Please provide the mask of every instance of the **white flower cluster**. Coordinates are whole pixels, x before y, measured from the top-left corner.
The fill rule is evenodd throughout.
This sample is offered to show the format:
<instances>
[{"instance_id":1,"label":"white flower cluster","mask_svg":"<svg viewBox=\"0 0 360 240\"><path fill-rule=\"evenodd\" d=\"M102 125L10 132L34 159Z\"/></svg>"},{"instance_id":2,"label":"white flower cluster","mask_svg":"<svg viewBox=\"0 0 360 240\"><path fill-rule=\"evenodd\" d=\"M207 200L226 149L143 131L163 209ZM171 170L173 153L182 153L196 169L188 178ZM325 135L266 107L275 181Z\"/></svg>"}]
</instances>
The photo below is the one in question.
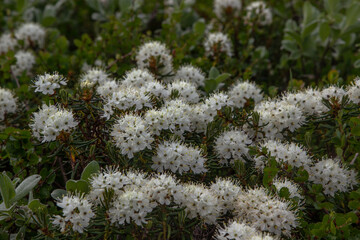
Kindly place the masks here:
<instances>
[{"instance_id":1,"label":"white flower cluster","mask_svg":"<svg viewBox=\"0 0 360 240\"><path fill-rule=\"evenodd\" d=\"M101 97L107 99L105 98L111 97L114 92L118 90L120 86L117 82L118 81L112 80L110 80L103 83L96 88L96 91Z\"/></svg>"},{"instance_id":2,"label":"white flower cluster","mask_svg":"<svg viewBox=\"0 0 360 240\"><path fill-rule=\"evenodd\" d=\"M103 70L99 68L92 68L84 73L80 78L80 83L81 87L92 87L97 84L99 84L101 85L110 80L110 79L107 73Z\"/></svg>"},{"instance_id":3,"label":"white flower cluster","mask_svg":"<svg viewBox=\"0 0 360 240\"><path fill-rule=\"evenodd\" d=\"M220 215L222 211L221 206L217 197L210 189L201 184L185 184L182 190L183 196L180 200L181 206L186 207L185 212L186 210L187 215L190 219L193 218L199 217L206 223L212 224L216 223L216 220Z\"/></svg>"},{"instance_id":4,"label":"white flower cluster","mask_svg":"<svg viewBox=\"0 0 360 240\"><path fill-rule=\"evenodd\" d=\"M53 224L61 228L61 231L64 232L67 226L71 223L72 230L83 234L84 228L89 226L90 221L95 215L92 209L92 203L88 201L85 197L81 196L65 196L60 200L58 201L57 206L61 207L63 212L63 217L57 215L54 217Z\"/></svg>"},{"instance_id":5,"label":"white flower cluster","mask_svg":"<svg viewBox=\"0 0 360 240\"><path fill-rule=\"evenodd\" d=\"M337 98L335 99L341 100L344 95L346 95L346 91L343 88L335 86L329 86L321 91L322 98L329 100L332 98Z\"/></svg>"},{"instance_id":6,"label":"white flower cluster","mask_svg":"<svg viewBox=\"0 0 360 240\"><path fill-rule=\"evenodd\" d=\"M151 41L141 46L136 56L137 65L141 69L148 69L152 72L158 75L167 75L171 73L173 68L172 63L172 57L169 50L167 49L166 45L160 42L156 41Z\"/></svg>"},{"instance_id":7,"label":"white flower cluster","mask_svg":"<svg viewBox=\"0 0 360 240\"><path fill-rule=\"evenodd\" d=\"M347 94L352 102L359 104L360 102L360 78L358 77L356 78L355 78L353 83L347 90Z\"/></svg>"},{"instance_id":8,"label":"white flower cluster","mask_svg":"<svg viewBox=\"0 0 360 240\"><path fill-rule=\"evenodd\" d=\"M162 99L166 99L169 97L170 93L163 84L157 81L153 81L148 83L143 87L140 89L146 93L150 94L152 96Z\"/></svg>"},{"instance_id":9,"label":"white flower cluster","mask_svg":"<svg viewBox=\"0 0 360 240\"><path fill-rule=\"evenodd\" d=\"M155 78L148 70L144 69L136 69L136 68L126 73L126 74L122 82L123 85L126 86L136 87L139 88L143 87L149 83L150 83L155 81Z\"/></svg>"},{"instance_id":10,"label":"white flower cluster","mask_svg":"<svg viewBox=\"0 0 360 240\"><path fill-rule=\"evenodd\" d=\"M306 170L311 165L313 161L305 149L300 145L293 143L283 143L278 140L269 140L260 144L260 148L266 148L269 156L275 157L275 160L279 163L283 164L287 164L294 167L304 167ZM266 165L264 156L254 158L255 163L255 167L260 170L263 170L264 166Z\"/></svg>"},{"instance_id":11,"label":"white flower cluster","mask_svg":"<svg viewBox=\"0 0 360 240\"><path fill-rule=\"evenodd\" d=\"M230 57L232 56L232 46L231 42L228 37L228 36L220 32L215 32L217 33L210 33L207 37L204 43L205 52L207 56L213 57L218 56L218 55L223 53Z\"/></svg>"},{"instance_id":12,"label":"white flower cluster","mask_svg":"<svg viewBox=\"0 0 360 240\"><path fill-rule=\"evenodd\" d=\"M248 145L252 143L252 142L249 138L246 133L240 130L231 130L223 133L216 139L215 148L217 155L221 158L220 161L221 164L228 164L228 160L231 160L230 163L233 164L235 160L239 160L244 161L242 155L248 156Z\"/></svg>"},{"instance_id":13,"label":"white flower cluster","mask_svg":"<svg viewBox=\"0 0 360 240\"><path fill-rule=\"evenodd\" d=\"M258 112L260 115L259 125L261 126L260 129L265 133L265 137L271 139L278 138L282 138L282 132L286 129L293 132L304 124L305 120L303 113L300 108L295 105L291 104L286 101L278 101L263 101L256 105L254 111Z\"/></svg>"},{"instance_id":14,"label":"white flower cluster","mask_svg":"<svg viewBox=\"0 0 360 240\"><path fill-rule=\"evenodd\" d=\"M325 159L318 162L311 166L309 170L309 180L317 184L321 184L324 189L324 193L329 195L334 196L336 192L345 192L352 189L356 185L358 184L358 180L357 173L353 170L348 170L345 166L341 166L338 160L329 159Z\"/></svg>"},{"instance_id":15,"label":"white flower cluster","mask_svg":"<svg viewBox=\"0 0 360 240\"><path fill-rule=\"evenodd\" d=\"M204 86L205 84L205 76L203 72L198 68L191 65L187 65L180 67L177 71L175 76L174 79L177 79L191 82L197 86Z\"/></svg>"},{"instance_id":16,"label":"white flower cluster","mask_svg":"<svg viewBox=\"0 0 360 240\"><path fill-rule=\"evenodd\" d=\"M266 231L280 236L282 234L290 236L291 230L298 226L297 211L293 210L290 202L288 202L267 194L265 188L257 188L253 189L250 189L238 195L237 202L237 212L239 217L244 219L248 223L255 228L261 231Z\"/></svg>"},{"instance_id":17,"label":"white flower cluster","mask_svg":"<svg viewBox=\"0 0 360 240\"><path fill-rule=\"evenodd\" d=\"M186 145L179 142L173 141L166 141L162 144L159 144L157 148L157 154L152 158L153 164L151 168L159 172L169 169L173 172L178 172L181 174L191 171L195 174L203 173L207 171L204 166L206 160L203 156L200 150L190 146L186 146Z\"/></svg>"},{"instance_id":18,"label":"white flower cluster","mask_svg":"<svg viewBox=\"0 0 360 240\"><path fill-rule=\"evenodd\" d=\"M261 1L253 1L255 2L251 2L246 8L246 12L245 20L248 22L256 21L257 22L262 26L269 25L272 23L272 14L271 9L267 7L265 2Z\"/></svg>"},{"instance_id":19,"label":"white flower cluster","mask_svg":"<svg viewBox=\"0 0 360 240\"><path fill-rule=\"evenodd\" d=\"M299 200L303 200L304 198L304 197L301 193L299 186L295 183L285 178L286 179L278 179L274 180L272 184L274 185L278 193L283 188L287 188L289 192L290 196L288 197L293 198L297 197Z\"/></svg>"},{"instance_id":20,"label":"white flower cluster","mask_svg":"<svg viewBox=\"0 0 360 240\"><path fill-rule=\"evenodd\" d=\"M190 123L191 125L190 116L191 107L186 103L179 99L166 102L164 106L159 110L151 110L147 111L145 115L145 119L150 128L156 135L160 134L161 130L169 130L175 133L180 136L186 131L190 131Z\"/></svg>"},{"instance_id":21,"label":"white flower cluster","mask_svg":"<svg viewBox=\"0 0 360 240\"><path fill-rule=\"evenodd\" d=\"M199 102L200 97L196 90L196 86L188 82L180 80L177 80L169 85L168 88L170 92L176 92L183 101L191 103L195 103Z\"/></svg>"},{"instance_id":22,"label":"white flower cluster","mask_svg":"<svg viewBox=\"0 0 360 240\"><path fill-rule=\"evenodd\" d=\"M65 109L59 108L53 105L49 105L43 104L41 109L40 107L39 112L34 113L31 125L29 126L32 128L33 134L36 138L43 142L47 142L54 141L59 134L63 131L68 131L73 128L74 128L79 124L74 119L72 112Z\"/></svg>"},{"instance_id":23,"label":"white flower cluster","mask_svg":"<svg viewBox=\"0 0 360 240\"><path fill-rule=\"evenodd\" d=\"M255 104L259 103L263 98L263 94L261 93L261 89L256 86L256 84L248 81L244 81L246 82L241 82L234 86L228 93L230 101L232 101L233 106L239 108L243 108L245 105L249 100L253 100Z\"/></svg>"},{"instance_id":24,"label":"white flower cluster","mask_svg":"<svg viewBox=\"0 0 360 240\"><path fill-rule=\"evenodd\" d=\"M15 113L17 108L16 102L17 100L14 96L12 92L9 90L4 88L0 88L0 120L4 120L5 116L5 114L11 113Z\"/></svg>"},{"instance_id":25,"label":"white flower cluster","mask_svg":"<svg viewBox=\"0 0 360 240\"><path fill-rule=\"evenodd\" d=\"M26 74L29 74L35 63L36 62L35 57L31 52L27 51L19 50L21 51L16 52L15 56L16 60L16 62L15 64L11 66L11 70L14 75L14 76L18 77L22 75L25 71Z\"/></svg>"},{"instance_id":26,"label":"white flower cluster","mask_svg":"<svg viewBox=\"0 0 360 240\"><path fill-rule=\"evenodd\" d=\"M42 75L38 75L36 78L34 82L35 88L36 86L35 92L40 92L44 94L49 94L51 95L55 93L55 89L57 89L61 87L60 85L65 85L67 84L67 80L61 75L57 74L59 73L54 72L53 74L46 73Z\"/></svg>"},{"instance_id":27,"label":"white flower cluster","mask_svg":"<svg viewBox=\"0 0 360 240\"><path fill-rule=\"evenodd\" d=\"M247 225L239 222L234 221L230 223L229 223L223 228L218 229L218 233L215 237L216 240L275 240L278 239L267 234L262 233L258 231L254 228Z\"/></svg>"},{"instance_id":28,"label":"white flower cluster","mask_svg":"<svg viewBox=\"0 0 360 240\"><path fill-rule=\"evenodd\" d=\"M241 187L240 188L238 183L230 179L217 178L215 182L212 183L210 187L211 191L213 191L217 197L222 210L222 214L226 214L227 211L232 212L236 207L236 201L239 194L243 191Z\"/></svg>"},{"instance_id":29,"label":"white flower cluster","mask_svg":"<svg viewBox=\"0 0 360 240\"><path fill-rule=\"evenodd\" d=\"M121 150L121 154L126 155L130 158L134 158L134 153L144 150L146 148L151 149L151 144L154 140L149 131L145 121L141 117L130 114L128 114L117 120L110 135L113 137L116 148L117 146Z\"/></svg>"},{"instance_id":30,"label":"white flower cluster","mask_svg":"<svg viewBox=\"0 0 360 240\"><path fill-rule=\"evenodd\" d=\"M321 92L315 89L310 88L306 90L306 91L294 93L288 92L282 97L283 100L289 103L297 106L302 110L305 115L319 115L327 111L326 105L322 104L322 96Z\"/></svg>"},{"instance_id":31,"label":"white flower cluster","mask_svg":"<svg viewBox=\"0 0 360 240\"><path fill-rule=\"evenodd\" d=\"M16 30L15 35L17 39L22 40L24 41L25 47L37 45L41 48L44 46L45 39L46 33L44 28L38 24L34 23L25 23Z\"/></svg>"},{"instance_id":32,"label":"white flower cluster","mask_svg":"<svg viewBox=\"0 0 360 240\"><path fill-rule=\"evenodd\" d=\"M234 17L239 16L239 15L241 8L241 1L239 0L215 0L214 3L214 11L216 15L219 19L223 19L227 17L228 16Z\"/></svg>"},{"instance_id":33,"label":"white flower cluster","mask_svg":"<svg viewBox=\"0 0 360 240\"><path fill-rule=\"evenodd\" d=\"M149 96L142 90L137 88L129 87L123 87L119 86L119 88L106 98L105 97L104 114L105 118L109 119L114 112L113 108L114 109L125 110L133 108L137 111L147 107L151 108L152 106L151 100Z\"/></svg>"},{"instance_id":34,"label":"white flower cluster","mask_svg":"<svg viewBox=\"0 0 360 240\"><path fill-rule=\"evenodd\" d=\"M15 49L15 48L18 44L17 40L13 38L11 34L9 33L5 33L1 35L0 40L0 55L3 54L8 53L6 52L11 51Z\"/></svg>"}]
</instances>

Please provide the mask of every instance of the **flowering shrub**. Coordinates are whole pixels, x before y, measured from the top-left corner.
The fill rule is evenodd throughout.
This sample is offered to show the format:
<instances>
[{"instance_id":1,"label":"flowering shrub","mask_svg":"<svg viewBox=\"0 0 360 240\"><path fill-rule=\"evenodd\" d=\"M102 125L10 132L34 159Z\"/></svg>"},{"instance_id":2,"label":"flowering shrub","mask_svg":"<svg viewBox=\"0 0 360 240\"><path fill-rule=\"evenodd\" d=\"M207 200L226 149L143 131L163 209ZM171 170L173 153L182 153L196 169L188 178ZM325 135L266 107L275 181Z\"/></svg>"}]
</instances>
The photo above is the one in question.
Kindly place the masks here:
<instances>
[{"instance_id":1,"label":"flowering shrub","mask_svg":"<svg viewBox=\"0 0 360 240\"><path fill-rule=\"evenodd\" d=\"M360 60L360 3L356 0L311 1L185 0L146 1L142 0L18 1L5 0L0 6L1 35L0 40L0 193L0 239L217 239L221 240L290 239L360 239L360 190L359 186L360 114Z\"/></svg>"}]
</instances>

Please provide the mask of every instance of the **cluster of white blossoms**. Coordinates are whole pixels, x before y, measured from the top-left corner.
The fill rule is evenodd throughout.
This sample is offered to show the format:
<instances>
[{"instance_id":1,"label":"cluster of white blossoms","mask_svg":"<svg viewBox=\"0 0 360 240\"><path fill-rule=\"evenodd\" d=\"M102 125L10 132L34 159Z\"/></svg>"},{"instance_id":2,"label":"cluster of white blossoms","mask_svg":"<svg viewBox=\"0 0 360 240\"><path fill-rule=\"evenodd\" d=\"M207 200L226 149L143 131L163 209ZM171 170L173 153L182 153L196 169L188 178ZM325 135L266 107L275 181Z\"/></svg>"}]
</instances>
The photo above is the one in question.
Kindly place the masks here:
<instances>
[{"instance_id":1,"label":"cluster of white blossoms","mask_svg":"<svg viewBox=\"0 0 360 240\"><path fill-rule=\"evenodd\" d=\"M41 109L40 107L39 112L34 113L30 126L32 129L33 135L39 140L43 142L48 142L56 140L56 137L63 131L68 131L73 128L74 128L79 124L74 119L72 112L62 108L59 108L53 105L49 105L43 104Z\"/></svg>"},{"instance_id":2,"label":"cluster of white blossoms","mask_svg":"<svg viewBox=\"0 0 360 240\"><path fill-rule=\"evenodd\" d=\"M88 88L95 86L96 84L100 84L101 85L110 80L109 75L103 70L99 68L93 68L82 74L82 75L80 78L80 86L83 87L90 87Z\"/></svg>"},{"instance_id":3,"label":"cluster of white blossoms","mask_svg":"<svg viewBox=\"0 0 360 240\"><path fill-rule=\"evenodd\" d=\"M63 217L58 215L54 216L54 218L52 223L56 226L60 227L60 228L63 233L70 223L73 232L74 231L78 232L83 234L84 228L89 227L89 222L95 215L92 209L92 203L87 200L84 196L65 196L57 202L57 206L61 207L63 212Z\"/></svg>"},{"instance_id":4,"label":"cluster of white blossoms","mask_svg":"<svg viewBox=\"0 0 360 240\"><path fill-rule=\"evenodd\" d=\"M96 92L103 98L105 99L112 96L113 93L118 90L120 86L117 81L113 80L111 80L103 83L96 88Z\"/></svg>"},{"instance_id":5,"label":"cluster of white blossoms","mask_svg":"<svg viewBox=\"0 0 360 240\"><path fill-rule=\"evenodd\" d=\"M56 72L52 74L46 73L42 75L38 75L35 80L34 82L35 88L36 86L35 92L40 92L44 94L48 94L51 95L55 93L55 90L61 87L61 85L66 85L67 83L67 79L66 79L61 75Z\"/></svg>"},{"instance_id":6,"label":"cluster of white blossoms","mask_svg":"<svg viewBox=\"0 0 360 240\"><path fill-rule=\"evenodd\" d=\"M236 205L236 209L238 216L243 219L252 226L257 229L261 231L266 231L280 236L282 234L290 236L292 230L298 226L297 211L292 209L292 205L287 201L278 199L277 197L269 195L264 188L260 188L250 189L245 192L239 194L237 200Z\"/></svg>"},{"instance_id":7,"label":"cluster of white blossoms","mask_svg":"<svg viewBox=\"0 0 360 240\"><path fill-rule=\"evenodd\" d=\"M216 56L223 53L230 57L232 56L232 45L230 40L227 35L224 34L220 32L215 32L217 33L210 33L207 37L204 43L205 52L207 56L215 57Z\"/></svg>"},{"instance_id":8,"label":"cluster of white blossoms","mask_svg":"<svg viewBox=\"0 0 360 240\"><path fill-rule=\"evenodd\" d=\"M120 87L116 91L112 92L112 94L105 99L104 110L104 117L109 119L114 112L114 109L125 110L133 108L137 111L147 107L151 108L152 106L151 100L149 96L141 89L130 87Z\"/></svg>"},{"instance_id":9,"label":"cluster of white blossoms","mask_svg":"<svg viewBox=\"0 0 360 240\"><path fill-rule=\"evenodd\" d=\"M15 56L16 60L16 62L15 64L11 66L11 70L13 74L13 75L17 77L22 75L25 71L26 74L29 74L31 69L32 69L36 61L35 57L31 52L27 51L19 50L21 51L16 52Z\"/></svg>"},{"instance_id":10,"label":"cluster of white blossoms","mask_svg":"<svg viewBox=\"0 0 360 240\"><path fill-rule=\"evenodd\" d=\"M110 134L113 138L116 147L117 147L121 150L121 154L126 155L130 158L134 158L134 153L144 150L146 148L151 149L151 144L154 140L149 131L146 123L141 117L130 114L128 114L118 119L113 128L112 132Z\"/></svg>"},{"instance_id":11,"label":"cluster of white blossoms","mask_svg":"<svg viewBox=\"0 0 360 240\"><path fill-rule=\"evenodd\" d=\"M321 92L322 99L323 98L329 100L332 98L337 98L335 99L341 100L344 95L346 95L346 91L343 88L335 86L330 86L326 88L324 88Z\"/></svg>"},{"instance_id":12,"label":"cluster of white blossoms","mask_svg":"<svg viewBox=\"0 0 360 240\"><path fill-rule=\"evenodd\" d=\"M247 81L243 82L241 82L237 84L228 92L229 98L232 103L232 106L239 108L243 108L245 105L249 100L253 100L255 104L259 103L263 98L263 95L260 88L255 85L257 84Z\"/></svg>"},{"instance_id":13,"label":"cluster of white blossoms","mask_svg":"<svg viewBox=\"0 0 360 240\"><path fill-rule=\"evenodd\" d=\"M227 17L228 16L234 17L239 16L239 15L241 8L241 1L239 0L215 0L214 3L214 11L216 15L219 19L223 19Z\"/></svg>"},{"instance_id":14,"label":"cluster of white blossoms","mask_svg":"<svg viewBox=\"0 0 360 240\"><path fill-rule=\"evenodd\" d=\"M230 163L233 164L235 160L239 160L244 161L242 155L248 156L248 147L252 142L244 131L238 130L231 130L223 133L216 139L215 148L216 153L220 158L220 164L228 164L228 160L231 160Z\"/></svg>"},{"instance_id":15,"label":"cluster of white blossoms","mask_svg":"<svg viewBox=\"0 0 360 240\"><path fill-rule=\"evenodd\" d=\"M271 236L265 233L262 233L258 231L254 228L247 225L239 222L234 221L229 223L223 228L218 229L218 231L215 237L216 240L274 240L278 239L278 238Z\"/></svg>"},{"instance_id":16,"label":"cluster of white blossoms","mask_svg":"<svg viewBox=\"0 0 360 240\"><path fill-rule=\"evenodd\" d=\"M360 78L358 77L356 78L355 78L353 83L349 86L347 90L347 94L352 102L359 104L360 102Z\"/></svg>"},{"instance_id":17,"label":"cluster of white blossoms","mask_svg":"<svg viewBox=\"0 0 360 240\"><path fill-rule=\"evenodd\" d=\"M167 99L170 95L170 93L168 89L161 83L157 81L153 81L148 83L143 87L140 89L146 93L150 94L150 95L160 99Z\"/></svg>"},{"instance_id":18,"label":"cluster of white blossoms","mask_svg":"<svg viewBox=\"0 0 360 240\"><path fill-rule=\"evenodd\" d=\"M35 23L25 23L16 30L15 35L17 39L24 41L25 47L37 45L41 48L44 46L46 33L45 29L40 25Z\"/></svg>"},{"instance_id":19,"label":"cluster of white blossoms","mask_svg":"<svg viewBox=\"0 0 360 240\"><path fill-rule=\"evenodd\" d=\"M254 21L259 23L259 24L263 26L272 24L272 14L271 9L267 7L266 3L262 1L254 1L256 2L251 2L246 8L246 12L245 20L249 23Z\"/></svg>"},{"instance_id":20,"label":"cluster of white blossoms","mask_svg":"<svg viewBox=\"0 0 360 240\"><path fill-rule=\"evenodd\" d=\"M305 115L319 115L327 111L326 105L322 104L322 96L321 92L315 89L309 88L307 90L300 92L293 93L289 92L288 92L281 98L285 101L289 103L297 106L302 110Z\"/></svg>"},{"instance_id":21,"label":"cluster of white blossoms","mask_svg":"<svg viewBox=\"0 0 360 240\"><path fill-rule=\"evenodd\" d=\"M14 95L10 90L3 88L0 87L0 120L4 120L6 114L13 113L15 113L17 108L16 102L17 100L14 96Z\"/></svg>"},{"instance_id":22,"label":"cluster of white blossoms","mask_svg":"<svg viewBox=\"0 0 360 240\"><path fill-rule=\"evenodd\" d=\"M280 192L282 188L287 188L289 192L290 195L288 196L291 198L298 198L299 200L303 200L304 198L304 197L301 193L299 186L295 183L285 178L286 179L275 179L272 184L274 185L278 193L279 192Z\"/></svg>"},{"instance_id":23,"label":"cluster of white blossoms","mask_svg":"<svg viewBox=\"0 0 360 240\"><path fill-rule=\"evenodd\" d=\"M185 210L187 214L187 217L191 219L199 217L206 223L212 224L216 223L217 217L219 217L222 211L221 207L222 207L216 195L207 187L201 184L184 184L182 191L183 196L180 200L182 206L187 208Z\"/></svg>"},{"instance_id":24,"label":"cluster of white blossoms","mask_svg":"<svg viewBox=\"0 0 360 240\"><path fill-rule=\"evenodd\" d=\"M15 38L14 39L10 33L5 33L1 35L0 40L0 55L2 54L6 54L6 53L15 49L15 48L18 44L17 40Z\"/></svg>"},{"instance_id":25,"label":"cluster of white blossoms","mask_svg":"<svg viewBox=\"0 0 360 240\"><path fill-rule=\"evenodd\" d=\"M175 173L175 172L179 172L181 174L192 171L195 174L203 173L207 171L204 165L206 160L203 156L202 152L198 149L181 143L176 141L166 141L163 143L158 145L157 149L157 153L152 159L153 163L151 167L156 171L161 172L168 169Z\"/></svg>"},{"instance_id":26,"label":"cluster of white blossoms","mask_svg":"<svg viewBox=\"0 0 360 240\"><path fill-rule=\"evenodd\" d=\"M340 161L332 159L325 159L316 163L310 167L309 171L309 180L317 184L322 184L324 193L329 195L334 196L336 192L345 192L352 189L356 185L358 184L357 174L354 170L350 170L345 167L347 166L341 166Z\"/></svg>"},{"instance_id":27,"label":"cluster of white blossoms","mask_svg":"<svg viewBox=\"0 0 360 240\"><path fill-rule=\"evenodd\" d=\"M305 117L303 113L300 108L295 105L291 104L286 101L279 101L275 100L273 101L263 101L256 105L255 106L254 111L258 112L260 116L259 124L260 128L259 128L265 135L258 133L257 137L265 137L271 139L278 138L282 138L282 133L284 130L288 130L292 132L299 128L303 125L305 121ZM254 134L250 128L249 134ZM245 129L247 129L248 125L245 125Z\"/></svg>"},{"instance_id":28,"label":"cluster of white blossoms","mask_svg":"<svg viewBox=\"0 0 360 240\"><path fill-rule=\"evenodd\" d=\"M220 205L221 205L221 210L222 214L235 210L236 206L236 200L238 196L242 191L242 189L237 182L234 181L230 179L217 178L215 182L213 182L210 186L211 191L213 191L217 197Z\"/></svg>"},{"instance_id":29,"label":"cluster of white blossoms","mask_svg":"<svg viewBox=\"0 0 360 240\"><path fill-rule=\"evenodd\" d=\"M169 85L168 88L169 91L174 93L175 92L178 94L179 98L186 102L192 103L196 103L199 102L200 97L196 90L196 86L189 82L180 80L177 80Z\"/></svg>"},{"instance_id":30,"label":"cluster of white blossoms","mask_svg":"<svg viewBox=\"0 0 360 240\"><path fill-rule=\"evenodd\" d=\"M141 46L136 56L137 66L141 69L148 69L152 72L158 75L167 75L171 73L173 69L172 62L172 57L169 50L167 49L166 45L160 42L156 41L151 41Z\"/></svg>"},{"instance_id":31,"label":"cluster of white blossoms","mask_svg":"<svg viewBox=\"0 0 360 240\"><path fill-rule=\"evenodd\" d=\"M198 68L191 65L184 65L178 69L174 78L175 79L183 80L188 81L196 85L197 86L204 86L205 84L205 76L203 72Z\"/></svg>"},{"instance_id":32,"label":"cluster of white blossoms","mask_svg":"<svg viewBox=\"0 0 360 240\"><path fill-rule=\"evenodd\" d=\"M274 157L277 162L281 164L287 164L294 167L304 167L306 170L311 165L313 161L305 149L300 145L293 143L283 143L278 140L269 140L260 144L260 148L266 148L269 156ZM256 168L262 171L267 161L264 156L254 158Z\"/></svg>"},{"instance_id":33,"label":"cluster of white blossoms","mask_svg":"<svg viewBox=\"0 0 360 240\"><path fill-rule=\"evenodd\" d=\"M140 88L143 87L148 84L155 81L155 77L146 69L139 69L135 68L126 73L126 74L122 82L122 85L127 86L136 87Z\"/></svg>"}]
</instances>

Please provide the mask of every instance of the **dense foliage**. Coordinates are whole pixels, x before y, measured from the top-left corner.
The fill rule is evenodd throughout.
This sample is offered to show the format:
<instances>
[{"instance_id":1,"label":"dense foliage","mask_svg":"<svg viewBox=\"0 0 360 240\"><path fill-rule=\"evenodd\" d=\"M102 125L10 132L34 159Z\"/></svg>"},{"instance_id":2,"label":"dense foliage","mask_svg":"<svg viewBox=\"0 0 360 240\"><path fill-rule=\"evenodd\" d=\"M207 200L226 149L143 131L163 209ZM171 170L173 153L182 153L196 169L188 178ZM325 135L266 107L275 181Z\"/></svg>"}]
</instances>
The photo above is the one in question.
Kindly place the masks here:
<instances>
[{"instance_id":1,"label":"dense foliage","mask_svg":"<svg viewBox=\"0 0 360 240\"><path fill-rule=\"evenodd\" d=\"M358 177L360 166L360 77L360 0L269 0L263 1L235 0L5 0L0 5L0 171L0 239L296 239L360 239L360 191Z\"/></svg>"}]
</instances>

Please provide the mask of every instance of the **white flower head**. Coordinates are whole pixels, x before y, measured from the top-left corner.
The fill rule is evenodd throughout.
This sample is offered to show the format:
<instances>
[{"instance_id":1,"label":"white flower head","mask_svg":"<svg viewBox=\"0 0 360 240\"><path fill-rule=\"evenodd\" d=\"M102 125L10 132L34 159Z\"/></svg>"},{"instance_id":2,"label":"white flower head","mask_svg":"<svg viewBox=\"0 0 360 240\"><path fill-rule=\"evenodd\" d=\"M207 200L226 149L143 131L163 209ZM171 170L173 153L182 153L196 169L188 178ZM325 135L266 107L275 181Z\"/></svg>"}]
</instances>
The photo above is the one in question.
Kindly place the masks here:
<instances>
[{"instance_id":1,"label":"white flower head","mask_svg":"<svg viewBox=\"0 0 360 240\"><path fill-rule=\"evenodd\" d=\"M13 36L9 33L4 33L6 34L2 34L0 38L0 55L8 52L9 51L13 51L18 44L16 39L12 37Z\"/></svg>"},{"instance_id":2,"label":"white flower head","mask_svg":"<svg viewBox=\"0 0 360 240\"><path fill-rule=\"evenodd\" d=\"M253 21L257 21L261 26L270 25L272 22L272 14L271 9L267 7L265 2L261 1L255 1L251 3L246 7L246 11L245 20L250 23Z\"/></svg>"},{"instance_id":3,"label":"white flower head","mask_svg":"<svg viewBox=\"0 0 360 240\"><path fill-rule=\"evenodd\" d=\"M246 82L241 82L237 84L228 92L229 98L231 101L234 107L241 108L243 108L245 105L249 100L253 100L256 104L260 102L263 98L263 94L261 93L261 89L256 86L255 84L248 81L244 81Z\"/></svg>"},{"instance_id":4,"label":"white flower head","mask_svg":"<svg viewBox=\"0 0 360 240\"><path fill-rule=\"evenodd\" d=\"M220 32L215 32L217 33L210 33L207 37L204 43L205 52L207 56L213 57L223 53L228 56L230 57L233 55L231 42L227 35L224 34Z\"/></svg>"},{"instance_id":5,"label":"white flower head","mask_svg":"<svg viewBox=\"0 0 360 240\"><path fill-rule=\"evenodd\" d=\"M41 48L44 46L46 33L45 29L40 25L35 23L25 23L16 30L15 35L17 39L22 40L23 40L26 47L31 46L37 45Z\"/></svg>"},{"instance_id":6,"label":"white flower head","mask_svg":"<svg viewBox=\"0 0 360 240\"><path fill-rule=\"evenodd\" d=\"M35 80L34 83L35 88L36 86L35 92L40 92L44 94L48 94L51 95L55 93L55 90L61 87L61 85L66 85L67 83L67 79L66 79L61 75L56 72L52 74L46 73L42 75L38 75Z\"/></svg>"},{"instance_id":7,"label":"white flower head","mask_svg":"<svg viewBox=\"0 0 360 240\"><path fill-rule=\"evenodd\" d=\"M5 114L11 113L15 113L17 109L17 103L16 105L17 100L14 96L14 94L9 90L4 88L0 88L0 120L4 120Z\"/></svg>"},{"instance_id":8,"label":"white flower head","mask_svg":"<svg viewBox=\"0 0 360 240\"><path fill-rule=\"evenodd\" d=\"M191 65L184 65L178 69L174 78L174 79L185 80L183 81L188 81L195 84L197 86L204 86L205 84L205 74L198 68Z\"/></svg>"},{"instance_id":9,"label":"white flower head","mask_svg":"<svg viewBox=\"0 0 360 240\"><path fill-rule=\"evenodd\" d=\"M13 74L17 77L21 76L24 72L28 75L36 62L35 57L31 52L27 51L20 50L15 54L16 62L15 64L11 66L11 70Z\"/></svg>"},{"instance_id":10,"label":"white flower head","mask_svg":"<svg viewBox=\"0 0 360 240\"><path fill-rule=\"evenodd\" d=\"M214 11L217 17L221 20L222 20L228 16L235 17L239 16L240 11L242 6L241 5L241 1L239 0L215 0L214 3Z\"/></svg>"},{"instance_id":11,"label":"white flower head","mask_svg":"<svg viewBox=\"0 0 360 240\"><path fill-rule=\"evenodd\" d=\"M360 78L358 77L357 76L354 80L354 82L349 86L347 90L347 94L352 102L359 104L360 102Z\"/></svg>"}]
</instances>

